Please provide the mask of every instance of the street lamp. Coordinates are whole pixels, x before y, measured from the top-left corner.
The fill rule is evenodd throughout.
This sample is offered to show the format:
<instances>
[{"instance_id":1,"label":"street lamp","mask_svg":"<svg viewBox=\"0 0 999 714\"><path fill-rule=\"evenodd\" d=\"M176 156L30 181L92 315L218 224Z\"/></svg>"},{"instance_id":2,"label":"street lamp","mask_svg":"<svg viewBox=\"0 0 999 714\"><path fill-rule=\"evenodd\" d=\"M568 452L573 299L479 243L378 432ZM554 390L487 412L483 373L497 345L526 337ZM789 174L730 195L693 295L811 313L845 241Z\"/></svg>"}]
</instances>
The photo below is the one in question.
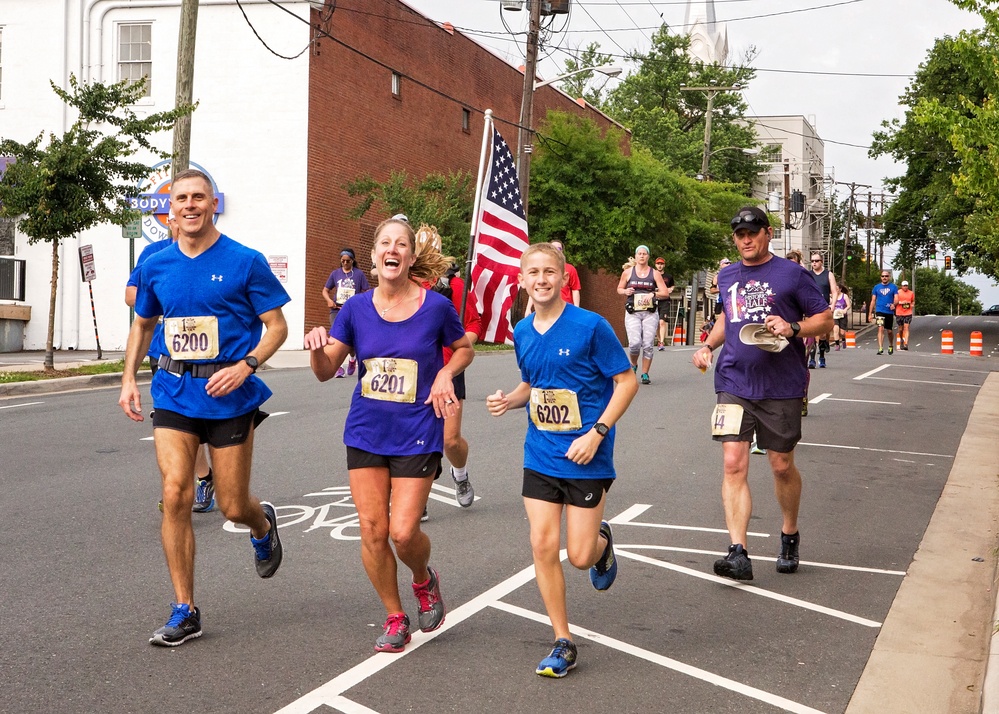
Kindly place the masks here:
<instances>
[{"instance_id":1,"label":"street lamp","mask_svg":"<svg viewBox=\"0 0 999 714\"><path fill-rule=\"evenodd\" d=\"M619 76L623 71L623 67L613 66L597 66L593 67L583 67L551 79L534 83L534 89L536 90L542 87L567 78L580 73L594 71L604 74L609 78Z\"/></svg>"},{"instance_id":2,"label":"street lamp","mask_svg":"<svg viewBox=\"0 0 999 714\"><path fill-rule=\"evenodd\" d=\"M734 146L725 146L711 151L708 155L708 159L717 153L727 150L736 150L747 156L754 156L760 154L760 150L756 148L749 148ZM698 174L696 179L703 181L708 179L708 174Z\"/></svg>"}]
</instances>

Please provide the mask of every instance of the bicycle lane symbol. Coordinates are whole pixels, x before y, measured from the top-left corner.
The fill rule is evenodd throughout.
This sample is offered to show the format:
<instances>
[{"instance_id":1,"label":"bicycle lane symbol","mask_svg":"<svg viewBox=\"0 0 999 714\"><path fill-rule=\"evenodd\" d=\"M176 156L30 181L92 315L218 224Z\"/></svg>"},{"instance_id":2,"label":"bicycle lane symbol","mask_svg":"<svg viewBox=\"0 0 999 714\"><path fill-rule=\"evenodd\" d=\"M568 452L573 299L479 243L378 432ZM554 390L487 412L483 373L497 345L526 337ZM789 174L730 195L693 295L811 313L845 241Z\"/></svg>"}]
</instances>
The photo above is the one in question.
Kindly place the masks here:
<instances>
[{"instance_id":1,"label":"bicycle lane symbol","mask_svg":"<svg viewBox=\"0 0 999 714\"><path fill-rule=\"evenodd\" d=\"M330 529L330 537L340 540L360 540L360 536L347 533L348 529L356 529L360 526L356 509L351 499L349 486L326 487L322 491L305 494L303 498L337 498L321 505L274 505L279 528L283 529L303 523L312 521L304 531L306 533L326 528ZM247 534L250 529L227 520L223 527L225 531L232 533ZM349 509L350 513L340 516L333 516L335 509Z\"/></svg>"}]
</instances>

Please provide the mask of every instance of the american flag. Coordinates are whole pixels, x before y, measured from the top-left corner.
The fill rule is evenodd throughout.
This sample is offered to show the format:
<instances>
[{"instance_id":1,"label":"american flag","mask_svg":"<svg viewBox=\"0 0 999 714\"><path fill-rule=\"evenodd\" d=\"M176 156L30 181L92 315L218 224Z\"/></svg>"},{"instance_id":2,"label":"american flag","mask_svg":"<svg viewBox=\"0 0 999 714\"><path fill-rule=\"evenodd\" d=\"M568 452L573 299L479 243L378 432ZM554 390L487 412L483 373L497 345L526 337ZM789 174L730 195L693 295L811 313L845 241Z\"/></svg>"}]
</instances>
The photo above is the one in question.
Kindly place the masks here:
<instances>
[{"instance_id":1,"label":"american flag","mask_svg":"<svg viewBox=\"0 0 999 714\"><path fill-rule=\"evenodd\" d=\"M518 287L518 276L521 256L529 244L526 216L520 194L519 182L512 153L500 134L494 127L490 156L482 183L483 189L476 225L474 260L472 270L473 289L480 310L484 332L483 340L489 342L512 342L512 330L510 324L510 309Z\"/></svg>"}]
</instances>

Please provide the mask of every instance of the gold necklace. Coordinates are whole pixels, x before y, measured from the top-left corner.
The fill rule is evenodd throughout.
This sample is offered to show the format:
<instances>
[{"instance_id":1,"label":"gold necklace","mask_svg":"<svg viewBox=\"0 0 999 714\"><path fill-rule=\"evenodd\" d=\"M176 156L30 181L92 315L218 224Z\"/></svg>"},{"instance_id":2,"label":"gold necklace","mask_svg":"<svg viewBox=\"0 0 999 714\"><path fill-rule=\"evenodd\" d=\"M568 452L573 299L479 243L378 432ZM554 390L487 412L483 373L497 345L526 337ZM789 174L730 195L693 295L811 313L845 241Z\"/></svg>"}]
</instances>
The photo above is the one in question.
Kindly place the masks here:
<instances>
[{"instance_id":1,"label":"gold necklace","mask_svg":"<svg viewBox=\"0 0 999 714\"><path fill-rule=\"evenodd\" d=\"M387 314L387 312L401 304L410 298L410 289L407 285L407 293L402 298L392 305L381 310L380 311L380 316L383 317Z\"/></svg>"}]
</instances>

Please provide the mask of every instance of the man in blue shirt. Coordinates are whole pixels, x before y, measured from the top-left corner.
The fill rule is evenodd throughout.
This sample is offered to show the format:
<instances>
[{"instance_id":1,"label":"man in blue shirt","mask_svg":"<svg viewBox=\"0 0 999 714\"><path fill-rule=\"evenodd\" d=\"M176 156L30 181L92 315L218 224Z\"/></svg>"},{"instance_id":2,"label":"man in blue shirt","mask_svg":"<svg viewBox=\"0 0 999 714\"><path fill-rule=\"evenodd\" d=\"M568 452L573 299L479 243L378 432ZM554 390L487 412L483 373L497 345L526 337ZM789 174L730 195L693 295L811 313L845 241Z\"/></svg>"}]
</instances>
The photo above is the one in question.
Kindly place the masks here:
<instances>
[{"instance_id":1,"label":"man in blue shirt","mask_svg":"<svg viewBox=\"0 0 999 714\"><path fill-rule=\"evenodd\" d=\"M258 501L249 491L254 427L267 415L258 408L272 393L255 374L257 367L272 356L287 337L287 325L281 309L290 299L262 256L221 234L212 222L218 203L208 176L190 168L177 174L171 186L171 208L177 220L178 241L143 262L137 280L136 315L128 339L119 405L132 421L144 421L135 374L148 348L160 316L163 320L165 349L152 383L154 441L162 478L164 509L161 536L176 599L168 622L154 632L149 643L174 647L202 634L200 611L194 604L194 567L195 545L191 516L195 488L191 478L199 444L208 442L213 463L218 507L228 519L249 529L259 577L272 577L283 559L274 506Z\"/></svg>"},{"instance_id":2,"label":"man in blue shirt","mask_svg":"<svg viewBox=\"0 0 999 714\"><path fill-rule=\"evenodd\" d=\"M871 305L869 311L869 321L876 319L878 326L878 355L882 355L884 351L884 336L886 331L888 336L888 354L892 356L894 349L894 314L898 291L898 287L892 282L891 272L883 269L880 276L880 284L873 286Z\"/></svg>"}]
</instances>

